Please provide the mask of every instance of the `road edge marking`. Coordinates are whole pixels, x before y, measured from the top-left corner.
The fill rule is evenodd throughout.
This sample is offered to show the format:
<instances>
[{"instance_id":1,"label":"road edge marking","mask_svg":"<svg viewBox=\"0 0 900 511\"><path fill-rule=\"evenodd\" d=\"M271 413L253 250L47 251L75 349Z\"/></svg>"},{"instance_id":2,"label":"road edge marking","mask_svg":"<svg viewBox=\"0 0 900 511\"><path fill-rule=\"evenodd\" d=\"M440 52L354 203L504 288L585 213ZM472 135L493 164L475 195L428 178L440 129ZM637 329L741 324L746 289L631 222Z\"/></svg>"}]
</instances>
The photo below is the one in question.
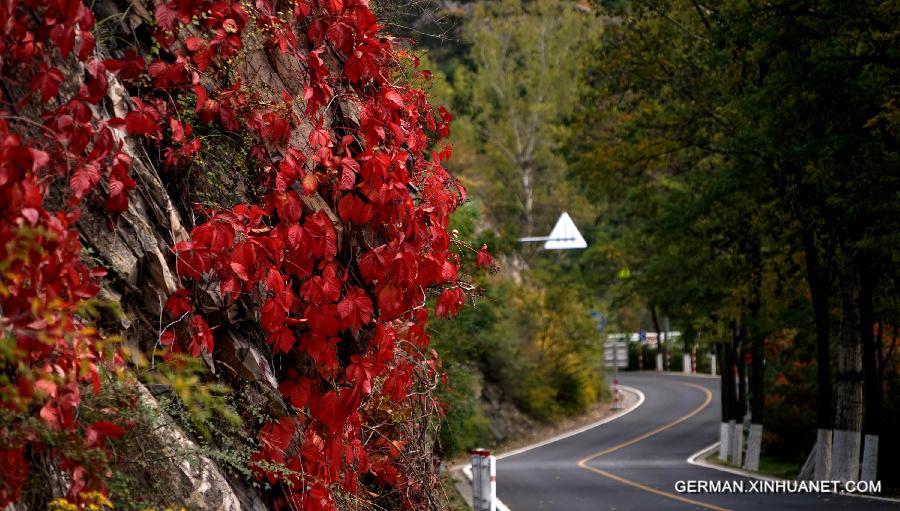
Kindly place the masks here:
<instances>
[{"instance_id":1,"label":"road edge marking","mask_svg":"<svg viewBox=\"0 0 900 511\"><path fill-rule=\"evenodd\" d=\"M687 463L704 468L715 470L754 479L776 481L789 481L787 479L751 472L735 467L728 467L710 463L702 459L719 446L720 442L717 442L696 452L686 459ZM875 495L855 493L835 492L836 495L896 503L900 503L900 499Z\"/></svg>"},{"instance_id":2,"label":"road edge marking","mask_svg":"<svg viewBox=\"0 0 900 511\"><path fill-rule=\"evenodd\" d=\"M720 442L716 442L711 445L704 448L696 452L686 459L686 462L692 465L699 466L704 468L716 470L736 475L762 480L778 481L783 479L777 477L760 474L756 474L734 467L721 466L707 462L699 458L705 457L713 450L719 446Z\"/></svg>"},{"instance_id":3,"label":"road edge marking","mask_svg":"<svg viewBox=\"0 0 900 511\"><path fill-rule=\"evenodd\" d=\"M688 413L672 421L629 440L590 455L578 461L577 466L617 482L628 485L640 490L674 500L708 509L714 511L732 511L725 508L695 500L648 486L588 465L591 460L622 449L640 442L661 432L667 430L684 422L704 410L712 400L712 391L700 385L687 382L677 382L678 384L699 389L705 394L706 398L702 404Z\"/></svg>"},{"instance_id":4,"label":"road edge marking","mask_svg":"<svg viewBox=\"0 0 900 511\"><path fill-rule=\"evenodd\" d=\"M631 405L627 408L589 424L562 433L545 440L506 452L497 455L495 459L499 460L524 453L543 446L571 437L620 418L632 412L644 403L645 399L645 395L639 390L629 386L619 385L619 389L636 394L638 398L636 402Z\"/></svg>"}]
</instances>

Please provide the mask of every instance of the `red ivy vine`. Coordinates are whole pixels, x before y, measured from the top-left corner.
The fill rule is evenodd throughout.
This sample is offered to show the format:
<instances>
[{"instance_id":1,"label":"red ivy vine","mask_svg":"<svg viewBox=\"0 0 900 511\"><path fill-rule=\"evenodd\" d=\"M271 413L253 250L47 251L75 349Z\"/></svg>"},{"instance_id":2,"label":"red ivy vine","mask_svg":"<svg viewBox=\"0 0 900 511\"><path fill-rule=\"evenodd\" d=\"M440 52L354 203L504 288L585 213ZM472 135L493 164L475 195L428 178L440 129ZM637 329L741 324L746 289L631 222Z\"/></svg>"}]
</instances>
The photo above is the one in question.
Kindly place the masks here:
<instances>
[{"instance_id":1,"label":"red ivy vine","mask_svg":"<svg viewBox=\"0 0 900 511\"><path fill-rule=\"evenodd\" d=\"M102 59L94 47L94 13L80 0L0 0L0 68L4 84L0 114L0 285L2 342L15 345L17 364L1 368L0 407L37 420L55 431L67 432L90 448L102 448L103 438L123 434L111 423L79 424L75 413L84 383L98 387L101 337L77 317L78 304L97 295L96 279L104 273L84 265L75 224L86 201L103 203L114 229L116 218L128 210L128 194L136 187L125 137L159 148L161 166L169 173L188 167L205 142L193 132L209 126L250 136L261 192L258 202L225 209L203 209L206 221L193 228L189 239L171 248L184 287L165 302L172 326L160 333L161 344L196 355L216 353L217 326L198 304L209 283L214 283L221 301L251 304L272 353L310 360L312 368L287 367L278 387L295 412L262 425L254 461L259 477L282 489L280 503L303 509L334 509L336 492L363 496L363 487L393 487L407 507L415 507L429 480L413 476L398 458L407 440L398 424L422 399L413 389L416 374L435 379L440 371L436 355L429 352L427 297L433 294L437 316L455 316L472 288L459 279L460 261L447 230L450 216L466 193L441 166L451 149L428 154L435 141L449 134L450 113L430 107L424 93L399 79L402 70L418 63L383 36L365 0L234 1L178 0L153 2L153 37L160 50L151 54L139 45ZM26 449L50 449L35 434L7 427L0 434L0 508L17 499L27 474ZM260 51L267 59L293 62L300 89L260 90L247 68L234 69ZM107 114L113 80L131 92L129 111L120 118ZM72 477L71 495L100 482L89 480L76 460L59 460ZM479 267L492 264L485 247L476 257ZM347 106L340 123L332 112L335 101Z\"/></svg>"}]
</instances>

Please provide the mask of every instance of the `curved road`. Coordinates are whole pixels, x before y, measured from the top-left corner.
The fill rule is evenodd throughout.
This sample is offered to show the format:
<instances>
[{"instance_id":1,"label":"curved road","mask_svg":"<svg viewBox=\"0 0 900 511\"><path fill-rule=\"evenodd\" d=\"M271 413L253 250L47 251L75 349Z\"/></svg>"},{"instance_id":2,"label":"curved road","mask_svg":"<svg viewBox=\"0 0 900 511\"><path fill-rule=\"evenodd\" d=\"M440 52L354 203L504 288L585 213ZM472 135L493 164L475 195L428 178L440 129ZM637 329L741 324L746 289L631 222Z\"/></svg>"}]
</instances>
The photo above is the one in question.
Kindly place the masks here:
<instances>
[{"instance_id":1,"label":"curved road","mask_svg":"<svg viewBox=\"0 0 900 511\"><path fill-rule=\"evenodd\" d=\"M674 489L677 480L743 480L748 488L750 479L716 470L688 464L686 458L718 440L719 421L718 379L647 373L629 373L620 376L620 383L644 392L645 402L633 411L613 421L567 438L499 460L497 464L497 496L513 511L562 510L570 511L623 510L696 510L731 511L764 509L768 511L783 510L899 510L900 505L895 502L830 494L790 494L726 493L680 494Z\"/></svg>"}]
</instances>

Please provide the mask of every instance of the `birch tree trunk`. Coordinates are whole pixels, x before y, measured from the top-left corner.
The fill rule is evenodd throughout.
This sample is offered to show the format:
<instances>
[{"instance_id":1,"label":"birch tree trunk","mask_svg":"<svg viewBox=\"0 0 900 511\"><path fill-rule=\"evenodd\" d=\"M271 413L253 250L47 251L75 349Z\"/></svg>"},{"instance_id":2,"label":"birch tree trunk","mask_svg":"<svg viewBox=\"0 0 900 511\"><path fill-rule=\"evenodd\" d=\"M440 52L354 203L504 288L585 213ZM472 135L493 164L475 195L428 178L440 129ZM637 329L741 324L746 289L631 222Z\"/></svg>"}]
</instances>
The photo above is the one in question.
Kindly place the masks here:
<instances>
[{"instance_id":1,"label":"birch tree trunk","mask_svg":"<svg viewBox=\"0 0 900 511\"><path fill-rule=\"evenodd\" d=\"M814 477L817 480L827 480L831 478L832 468L832 431L834 420L833 395L831 364L829 298L830 290L830 279L821 262L820 252L815 231L810 227L804 233L804 244L806 275L812 299L816 333L817 387L818 388L816 453Z\"/></svg>"},{"instance_id":2,"label":"birch tree trunk","mask_svg":"<svg viewBox=\"0 0 900 511\"><path fill-rule=\"evenodd\" d=\"M859 325L859 276L855 273L847 278L842 287L842 303L841 336L838 357L835 418L832 455L833 467L832 476L835 480L846 481L856 481L859 477L861 441L861 432L863 413L862 357L862 346Z\"/></svg>"},{"instance_id":3,"label":"birch tree trunk","mask_svg":"<svg viewBox=\"0 0 900 511\"><path fill-rule=\"evenodd\" d=\"M875 280L869 268L863 268L860 281L860 297L859 301L860 323L860 331L863 353L863 363L865 406L865 413L863 421L864 444L860 480L873 481L877 480L878 455L879 436L881 428L882 400L882 385L878 363L876 342L881 342L874 336L874 310L873 299Z\"/></svg>"},{"instance_id":4,"label":"birch tree trunk","mask_svg":"<svg viewBox=\"0 0 900 511\"><path fill-rule=\"evenodd\" d=\"M720 434L719 459L723 461L729 461L731 452L731 442L730 437L731 429L729 424L733 402L732 403L731 395L733 388L733 374L731 370L730 359L728 352L730 348L728 343L721 342L717 342L715 346L716 354L721 368L720 373L720 395L721 415Z\"/></svg>"}]
</instances>

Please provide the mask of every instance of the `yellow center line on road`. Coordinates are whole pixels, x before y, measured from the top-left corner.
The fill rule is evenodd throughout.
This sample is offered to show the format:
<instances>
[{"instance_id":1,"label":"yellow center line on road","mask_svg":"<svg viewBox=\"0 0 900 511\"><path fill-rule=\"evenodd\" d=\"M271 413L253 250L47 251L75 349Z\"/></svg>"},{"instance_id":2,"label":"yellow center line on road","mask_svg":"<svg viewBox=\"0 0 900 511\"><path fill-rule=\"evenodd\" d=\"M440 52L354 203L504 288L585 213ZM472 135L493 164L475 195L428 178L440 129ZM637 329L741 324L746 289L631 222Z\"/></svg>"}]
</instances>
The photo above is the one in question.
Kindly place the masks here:
<instances>
[{"instance_id":1,"label":"yellow center line on road","mask_svg":"<svg viewBox=\"0 0 900 511\"><path fill-rule=\"evenodd\" d=\"M705 399L702 404L687 414L675 420L634 438L588 456L578 461L577 466L617 482L622 483L646 492L714 511L732 511L726 508L721 507L684 497L680 495L653 488L588 465L590 461L632 445L673 427L687 420L700 412L709 405L712 399L712 393L706 388L696 384L684 382L678 382L679 384L700 389L705 395Z\"/></svg>"}]
</instances>

